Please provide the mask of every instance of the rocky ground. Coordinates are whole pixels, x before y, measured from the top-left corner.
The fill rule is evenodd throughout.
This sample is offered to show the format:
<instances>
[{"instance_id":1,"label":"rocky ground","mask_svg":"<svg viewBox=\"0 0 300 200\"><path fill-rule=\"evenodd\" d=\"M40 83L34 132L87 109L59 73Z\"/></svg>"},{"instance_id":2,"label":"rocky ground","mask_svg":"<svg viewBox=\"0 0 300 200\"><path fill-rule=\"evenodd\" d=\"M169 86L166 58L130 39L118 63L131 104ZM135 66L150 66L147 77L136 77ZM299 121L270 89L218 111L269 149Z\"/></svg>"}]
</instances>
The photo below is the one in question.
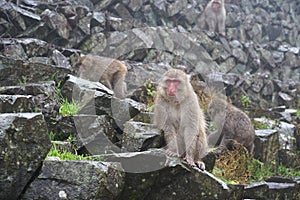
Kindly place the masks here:
<instances>
[{"instance_id":1,"label":"rocky ground","mask_svg":"<svg viewBox=\"0 0 300 200\"><path fill-rule=\"evenodd\" d=\"M161 147L163 143L160 131L151 125L151 105L152 91L162 74L170 67L181 68L196 79L199 84L204 83L222 90L236 106L247 111L253 120L266 125L264 129L256 131L255 157L266 163L278 165L282 164L299 170L300 162L299 154L300 146L300 118L296 111L300 109L300 4L297 0L272 0L260 1L256 0L226 1L227 18L226 23L226 37L202 30L197 27L197 19L208 1L202 0L172 0L168 1L156 0L95 0L39 1L31 0L9 1L0 0L0 199L182 199L300 199L300 179L296 177L288 178L272 177L262 182L247 185L235 184L226 184L208 172L189 168L177 159L166 156L163 151L154 148ZM113 93L101 84L79 78L76 63L79 57L88 53L115 58L123 61L129 70L126 79L128 90L128 98L121 100L112 96ZM74 161L52 158L45 159L51 147L50 133L55 134L54 140L66 141L71 135L74 139L71 150L81 154L88 152L93 155L101 154L105 161ZM80 112L73 116L63 116L60 112L61 100L68 98L83 102ZM214 155L206 160L208 171L213 167Z\"/></svg>"}]
</instances>

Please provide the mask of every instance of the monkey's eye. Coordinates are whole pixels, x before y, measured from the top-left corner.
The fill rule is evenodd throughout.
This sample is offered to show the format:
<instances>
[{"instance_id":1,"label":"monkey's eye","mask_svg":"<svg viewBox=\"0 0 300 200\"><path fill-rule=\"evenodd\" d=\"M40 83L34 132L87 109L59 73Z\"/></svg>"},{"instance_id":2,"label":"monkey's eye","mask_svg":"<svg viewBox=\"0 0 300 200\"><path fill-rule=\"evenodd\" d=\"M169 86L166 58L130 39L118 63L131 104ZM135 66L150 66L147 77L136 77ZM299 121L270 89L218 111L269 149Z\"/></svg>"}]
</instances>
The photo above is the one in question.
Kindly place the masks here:
<instances>
[{"instance_id":1,"label":"monkey's eye","mask_svg":"<svg viewBox=\"0 0 300 200\"><path fill-rule=\"evenodd\" d=\"M180 80L176 79L168 79L167 78L166 83L169 84L173 83L177 85L180 84Z\"/></svg>"}]
</instances>

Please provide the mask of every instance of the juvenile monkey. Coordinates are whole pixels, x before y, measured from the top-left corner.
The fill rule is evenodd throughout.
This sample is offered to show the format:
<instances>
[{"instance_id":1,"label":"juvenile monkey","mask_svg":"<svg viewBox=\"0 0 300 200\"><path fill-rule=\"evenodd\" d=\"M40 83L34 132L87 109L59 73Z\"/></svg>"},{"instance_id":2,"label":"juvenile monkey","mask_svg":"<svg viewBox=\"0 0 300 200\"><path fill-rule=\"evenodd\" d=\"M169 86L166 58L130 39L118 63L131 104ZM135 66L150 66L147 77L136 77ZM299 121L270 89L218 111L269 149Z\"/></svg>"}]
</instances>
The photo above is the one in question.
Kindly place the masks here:
<instances>
[{"instance_id":1,"label":"juvenile monkey","mask_svg":"<svg viewBox=\"0 0 300 200\"><path fill-rule=\"evenodd\" d=\"M204 114L198 103L197 97L190 83L187 75L183 71L175 69L169 69L164 75L157 88L157 95L155 100L154 117L154 124L160 129L164 131L164 136L166 143L166 152L171 156L175 156L180 157L187 161L188 164L192 166L197 166L201 169L205 169L205 164L200 160L206 155L208 146L205 129L206 125Z\"/></svg>"},{"instance_id":2,"label":"juvenile monkey","mask_svg":"<svg viewBox=\"0 0 300 200\"><path fill-rule=\"evenodd\" d=\"M199 25L202 30L207 29L210 31L214 32L218 32L224 36L225 36L225 30L226 12L224 2L224 0L211 0L207 5L204 10L199 19Z\"/></svg>"},{"instance_id":3,"label":"juvenile monkey","mask_svg":"<svg viewBox=\"0 0 300 200\"><path fill-rule=\"evenodd\" d=\"M226 146L230 145L230 140L235 140L246 147L251 155L253 152L254 146L255 132L254 128L249 117L242 111L234 106L230 104L224 99L220 97L213 97L213 98L209 105L207 110L208 114L215 123L217 130L209 135L208 138L209 144L214 144L219 145L219 143Z\"/></svg>"},{"instance_id":4,"label":"juvenile monkey","mask_svg":"<svg viewBox=\"0 0 300 200\"><path fill-rule=\"evenodd\" d=\"M79 63L79 67L80 77L92 81L99 81L103 84L110 89L114 91L115 96L119 98L124 98L127 88L125 81L125 77L127 73L127 69L125 65L118 60L115 59L88 54L80 59Z\"/></svg>"}]
</instances>

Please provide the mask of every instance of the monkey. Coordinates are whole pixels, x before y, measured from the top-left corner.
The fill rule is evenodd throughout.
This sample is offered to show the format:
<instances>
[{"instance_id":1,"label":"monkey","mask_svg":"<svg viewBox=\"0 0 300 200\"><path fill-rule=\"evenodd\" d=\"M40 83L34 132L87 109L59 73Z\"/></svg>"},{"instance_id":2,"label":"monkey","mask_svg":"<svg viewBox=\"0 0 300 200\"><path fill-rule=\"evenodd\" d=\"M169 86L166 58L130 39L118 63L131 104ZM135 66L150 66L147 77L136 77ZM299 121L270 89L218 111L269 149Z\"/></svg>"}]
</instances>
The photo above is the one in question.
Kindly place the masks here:
<instances>
[{"instance_id":1,"label":"monkey","mask_svg":"<svg viewBox=\"0 0 300 200\"><path fill-rule=\"evenodd\" d=\"M224 0L211 0L207 5L204 10L200 17L198 22L200 27L200 29L204 30L207 29L212 32L217 32L224 36L225 36L225 29L226 13Z\"/></svg>"},{"instance_id":2,"label":"monkey","mask_svg":"<svg viewBox=\"0 0 300 200\"><path fill-rule=\"evenodd\" d=\"M175 69L169 69L163 76L157 87L157 90L154 107L154 124L163 131L164 137L166 144L165 149L167 154L171 156L183 158L190 166L199 168L204 170L206 165L202 162L202 158L207 154L208 148L206 133L206 123L204 114L199 105L197 97L186 73L181 70Z\"/></svg>"},{"instance_id":3,"label":"monkey","mask_svg":"<svg viewBox=\"0 0 300 200\"><path fill-rule=\"evenodd\" d=\"M99 81L103 84L110 89L114 91L114 95L118 98L125 98L125 94L127 89L127 86L125 82L125 77L127 73L127 67L123 63L116 59L104 57L88 54L79 59L79 64L78 62L79 67L80 77L92 81Z\"/></svg>"},{"instance_id":4,"label":"monkey","mask_svg":"<svg viewBox=\"0 0 300 200\"><path fill-rule=\"evenodd\" d=\"M207 111L209 116L215 123L217 130L212 133L208 136L208 143L217 146L220 144L229 147L230 145L230 140L235 140L239 143L245 146L248 150L250 154L253 154L254 147L255 131L250 119L245 113L236 107L229 103L218 95L217 96L213 96L211 101L208 106Z\"/></svg>"}]
</instances>

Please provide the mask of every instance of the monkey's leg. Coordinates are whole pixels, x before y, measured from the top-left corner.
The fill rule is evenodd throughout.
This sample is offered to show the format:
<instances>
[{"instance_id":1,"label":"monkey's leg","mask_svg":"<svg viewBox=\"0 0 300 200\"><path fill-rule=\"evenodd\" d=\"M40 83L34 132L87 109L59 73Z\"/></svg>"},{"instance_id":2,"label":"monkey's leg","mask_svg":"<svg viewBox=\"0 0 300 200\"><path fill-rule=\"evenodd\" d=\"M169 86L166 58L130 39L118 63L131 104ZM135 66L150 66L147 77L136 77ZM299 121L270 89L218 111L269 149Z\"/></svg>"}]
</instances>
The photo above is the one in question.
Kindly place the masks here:
<instances>
[{"instance_id":1,"label":"monkey's leg","mask_svg":"<svg viewBox=\"0 0 300 200\"><path fill-rule=\"evenodd\" d=\"M226 35L225 30L225 18L220 18L219 16L218 21L218 32L224 36Z\"/></svg>"},{"instance_id":2,"label":"monkey's leg","mask_svg":"<svg viewBox=\"0 0 300 200\"><path fill-rule=\"evenodd\" d=\"M216 30L216 19L210 18L208 19L207 20L208 28L210 32L215 32Z\"/></svg>"},{"instance_id":3,"label":"monkey's leg","mask_svg":"<svg viewBox=\"0 0 300 200\"><path fill-rule=\"evenodd\" d=\"M192 166L196 166L195 159L195 154L197 150L197 142L199 138L199 137L196 132L196 129L193 129L192 127L190 128L186 128L184 131L184 141L186 154L184 159L186 160L188 164Z\"/></svg>"},{"instance_id":4,"label":"monkey's leg","mask_svg":"<svg viewBox=\"0 0 300 200\"><path fill-rule=\"evenodd\" d=\"M176 134L175 130L171 131L165 131L164 134L164 138L166 143L166 147L165 148L166 152L169 156L173 156L178 157L180 156L178 152L178 147Z\"/></svg>"}]
</instances>

